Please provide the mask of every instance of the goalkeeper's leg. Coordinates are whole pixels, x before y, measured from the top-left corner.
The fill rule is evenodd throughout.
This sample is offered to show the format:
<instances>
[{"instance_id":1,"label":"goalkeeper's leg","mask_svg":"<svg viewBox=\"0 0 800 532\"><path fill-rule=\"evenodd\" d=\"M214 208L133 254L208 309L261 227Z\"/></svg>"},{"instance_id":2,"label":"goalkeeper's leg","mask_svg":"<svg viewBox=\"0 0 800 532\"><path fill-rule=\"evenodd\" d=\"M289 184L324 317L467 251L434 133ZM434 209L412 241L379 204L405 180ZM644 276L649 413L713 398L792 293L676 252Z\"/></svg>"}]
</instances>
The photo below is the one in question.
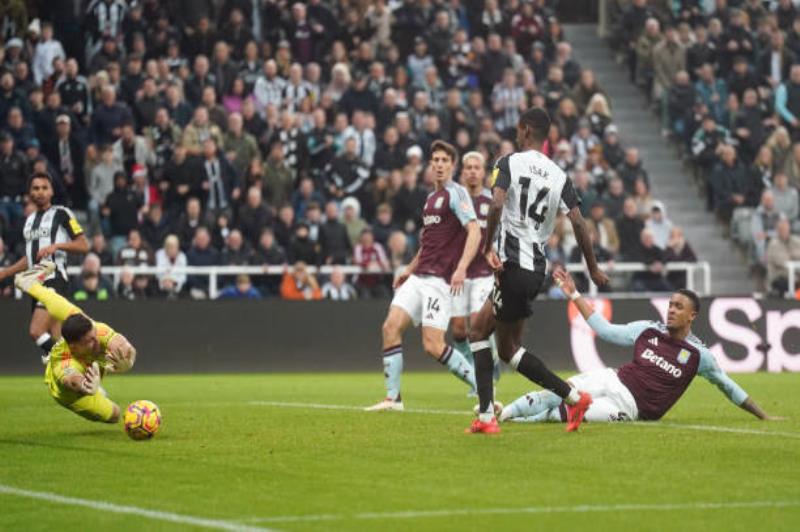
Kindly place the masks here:
<instances>
[{"instance_id":1,"label":"goalkeeper's leg","mask_svg":"<svg viewBox=\"0 0 800 532\"><path fill-rule=\"evenodd\" d=\"M50 315L59 322L63 322L69 316L75 314L82 313L81 309L73 304L53 290L46 287L42 284L42 279L48 275L52 270L51 265L44 265L35 267L17 275L15 279L16 286L44 305Z\"/></svg>"}]
</instances>

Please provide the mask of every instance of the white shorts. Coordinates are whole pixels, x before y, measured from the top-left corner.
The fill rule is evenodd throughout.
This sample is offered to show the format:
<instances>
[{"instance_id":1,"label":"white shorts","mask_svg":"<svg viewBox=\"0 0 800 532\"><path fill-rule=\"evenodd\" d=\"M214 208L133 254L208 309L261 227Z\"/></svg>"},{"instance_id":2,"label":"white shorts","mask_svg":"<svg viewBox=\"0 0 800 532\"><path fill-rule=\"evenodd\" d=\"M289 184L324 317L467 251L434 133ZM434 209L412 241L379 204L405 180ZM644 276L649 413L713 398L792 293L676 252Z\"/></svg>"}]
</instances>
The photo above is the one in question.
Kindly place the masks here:
<instances>
[{"instance_id":1,"label":"white shorts","mask_svg":"<svg viewBox=\"0 0 800 532\"><path fill-rule=\"evenodd\" d=\"M494 275L489 276L465 280L464 287L460 295L453 297L453 317L463 317L468 316L479 311L491 293L494 285Z\"/></svg>"},{"instance_id":2,"label":"white shorts","mask_svg":"<svg viewBox=\"0 0 800 532\"><path fill-rule=\"evenodd\" d=\"M585 418L589 422L633 421L638 419L638 409L634 398L629 390L619 379L615 370L611 368L600 369L579 374L568 379L569 383L579 390L592 394L593 402L587 411Z\"/></svg>"},{"instance_id":3,"label":"white shorts","mask_svg":"<svg viewBox=\"0 0 800 532\"><path fill-rule=\"evenodd\" d=\"M415 327L421 324L426 327L431 327L447 331L452 311L452 297L449 284L439 277L411 275L396 291L391 305L402 308L412 319Z\"/></svg>"}]
</instances>

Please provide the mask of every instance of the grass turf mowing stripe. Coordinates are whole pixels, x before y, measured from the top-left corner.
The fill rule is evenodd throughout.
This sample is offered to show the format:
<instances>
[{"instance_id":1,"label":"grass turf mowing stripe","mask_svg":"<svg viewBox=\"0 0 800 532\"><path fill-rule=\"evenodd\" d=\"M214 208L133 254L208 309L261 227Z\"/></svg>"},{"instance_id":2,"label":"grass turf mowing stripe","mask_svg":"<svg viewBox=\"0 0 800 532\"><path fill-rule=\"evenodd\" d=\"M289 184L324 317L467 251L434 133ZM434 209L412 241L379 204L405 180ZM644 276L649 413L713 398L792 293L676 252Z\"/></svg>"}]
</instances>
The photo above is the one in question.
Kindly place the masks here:
<instances>
[{"instance_id":1,"label":"grass turf mowing stripe","mask_svg":"<svg viewBox=\"0 0 800 532\"><path fill-rule=\"evenodd\" d=\"M642 421L623 423L654 428L662 428L666 427L676 429L756 435L791 438L800 440L800 433L783 431L771 431L707 425L701 425L666 422L658 422ZM279 407L306 409L336 410L349 411L364 411L364 407L356 405L344 405L317 403L266 401L248 401L247 405L256 406ZM408 408L403 412L421 414L444 415L472 415L469 410L420 409ZM520 419L519 423L527 423Z\"/></svg>"},{"instance_id":2,"label":"grass turf mowing stripe","mask_svg":"<svg viewBox=\"0 0 800 532\"><path fill-rule=\"evenodd\" d=\"M9 495L32 499L36 499L58 504L73 506L79 506L112 513L126 514L179 524L190 525L205 528L238 532L262 532L271 530L266 528L244 525L237 522L226 521L147 509L133 506L122 505L101 501L64 496L54 493L28 490L0 484L0 494Z\"/></svg>"},{"instance_id":3,"label":"grass turf mowing stripe","mask_svg":"<svg viewBox=\"0 0 800 532\"><path fill-rule=\"evenodd\" d=\"M366 512L350 514L328 514L263 517L242 519L241 522L258 523L275 523L352 520L414 519L418 518L520 514L616 512L698 510L800 507L800 501L733 501L731 502L709 502L687 503L586 505L529 507L515 508L482 508L416 511L378 512Z\"/></svg>"}]
</instances>

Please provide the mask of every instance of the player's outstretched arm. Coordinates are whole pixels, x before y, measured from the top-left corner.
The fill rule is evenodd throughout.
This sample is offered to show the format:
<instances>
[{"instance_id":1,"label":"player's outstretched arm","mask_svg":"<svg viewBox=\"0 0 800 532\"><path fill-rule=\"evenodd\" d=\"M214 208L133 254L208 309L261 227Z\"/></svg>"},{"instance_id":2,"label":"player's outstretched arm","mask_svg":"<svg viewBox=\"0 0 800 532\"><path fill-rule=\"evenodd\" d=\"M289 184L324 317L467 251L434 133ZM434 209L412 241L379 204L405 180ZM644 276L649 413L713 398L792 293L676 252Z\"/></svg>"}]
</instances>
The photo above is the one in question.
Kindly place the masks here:
<instances>
[{"instance_id":1,"label":"player's outstretched arm","mask_svg":"<svg viewBox=\"0 0 800 532\"><path fill-rule=\"evenodd\" d=\"M570 274L562 268L557 268L552 275L555 281L566 297L573 301L581 314L593 330L604 340L618 345L629 346L633 345L640 334L650 323L646 321L637 321L623 325L611 324L585 300L577 290Z\"/></svg>"},{"instance_id":2,"label":"player's outstretched arm","mask_svg":"<svg viewBox=\"0 0 800 532\"><path fill-rule=\"evenodd\" d=\"M575 237L585 260L591 277L597 286L604 286L609 280L606 274L599 269L589 234L583 217L578 207L573 207L568 211L567 216L570 220L574 231Z\"/></svg>"},{"instance_id":3,"label":"player's outstretched arm","mask_svg":"<svg viewBox=\"0 0 800 532\"><path fill-rule=\"evenodd\" d=\"M783 418L770 416L759 407L751 397L719 367L712 353L706 348L700 349L700 365L697 373L719 388L721 392L725 394L730 401L759 419L764 420L778 420Z\"/></svg>"}]
</instances>

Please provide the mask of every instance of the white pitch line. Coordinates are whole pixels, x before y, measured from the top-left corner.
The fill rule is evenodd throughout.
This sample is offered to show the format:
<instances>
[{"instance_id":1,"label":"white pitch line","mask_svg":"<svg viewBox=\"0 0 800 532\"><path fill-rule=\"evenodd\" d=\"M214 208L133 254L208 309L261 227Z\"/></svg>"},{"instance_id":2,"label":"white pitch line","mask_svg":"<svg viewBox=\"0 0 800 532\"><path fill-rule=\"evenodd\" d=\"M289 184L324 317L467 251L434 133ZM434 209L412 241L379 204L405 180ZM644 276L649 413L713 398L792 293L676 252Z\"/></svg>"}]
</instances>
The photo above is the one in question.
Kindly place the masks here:
<instances>
[{"instance_id":1,"label":"white pitch line","mask_svg":"<svg viewBox=\"0 0 800 532\"><path fill-rule=\"evenodd\" d=\"M653 428L662 428L666 427L676 429L755 435L800 439L800 432L772 431L753 429L747 429L707 425L684 424L680 423L640 421L642 422L614 423L614 425L628 425L643 426ZM290 408L331 410L350 411L364 411L364 407L352 405L271 401L250 401L246 403L253 406L285 407ZM441 415L473 415L468 409L461 411L457 410L405 408L405 412L418 414ZM593 426L601 423L592 423Z\"/></svg>"},{"instance_id":2,"label":"white pitch line","mask_svg":"<svg viewBox=\"0 0 800 532\"><path fill-rule=\"evenodd\" d=\"M241 521L258 523L305 522L318 521L407 519L442 517L523 514L571 513L595 513L618 512L657 511L730 509L757 508L777 508L800 507L800 501L741 501L739 502L710 502L688 503L580 505L570 506L549 506L510 508L478 508L420 511L368 512L348 514L293 515L269 517L249 518Z\"/></svg>"},{"instance_id":3,"label":"white pitch line","mask_svg":"<svg viewBox=\"0 0 800 532\"><path fill-rule=\"evenodd\" d=\"M701 425L665 422L656 423L644 422L635 423L640 426L665 427L690 430L742 434L770 436L785 437L789 438L800 439L800 433L783 431L770 431L755 429L750 429L727 427L708 425Z\"/></svg>"},{"instance_id":4,"label":"white pitch line","mask_svg":"<svg viewBox=\"0 0 800 532\"><path fill-rule=\"evenodd\" d=\"M71 506L78 506L100 511L123 514L127 514L157 520L212 529L240 532L263 532L271 529L245 525L237 522L198 517L194 516L154 510L132 506L114 504L109 502L63 496L55 493L22 489L11 486L0 484L0 494L15 496Z\"/></svg>"}]
</instances>

